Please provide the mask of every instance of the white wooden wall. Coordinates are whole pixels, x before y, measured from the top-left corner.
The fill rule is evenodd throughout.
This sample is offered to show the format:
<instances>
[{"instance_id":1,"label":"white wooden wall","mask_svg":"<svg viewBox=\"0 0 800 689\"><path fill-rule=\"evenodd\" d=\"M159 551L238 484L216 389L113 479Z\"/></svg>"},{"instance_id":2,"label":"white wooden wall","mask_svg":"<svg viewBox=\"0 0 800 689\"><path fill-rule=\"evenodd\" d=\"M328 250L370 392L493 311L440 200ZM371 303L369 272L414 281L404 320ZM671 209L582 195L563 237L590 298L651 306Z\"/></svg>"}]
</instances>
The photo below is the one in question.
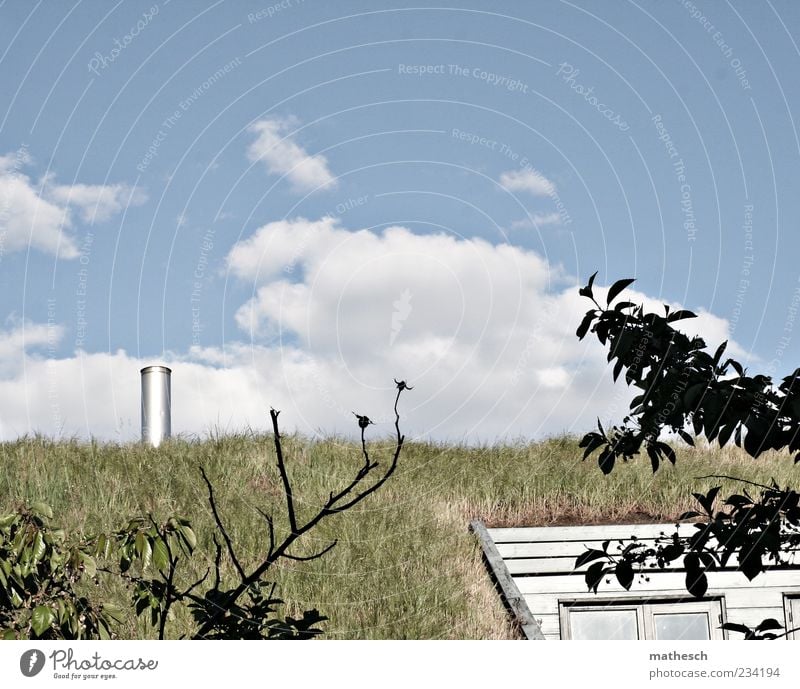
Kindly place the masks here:
<instances>
[{"instance_id":1,"label":"white wooden wall","mask_svg":"<svg viewBox=\"0 0 800 689\"><path fill-rule=\"evenodd\" d=\"M513 528L488 529L489 534L533 616L539 623L546 639L560 639L559 600L603 602L613 599L690 598L685 589L685 574L679 569L648 572L649 581L635 580L630 591L625 591L612 576L609 583L601 582L597 594L588 591L584 579L585 566L578 572L572 571L576 557L587 548L601 549L603 541L610 539L609 553L617 553L618 538L628 541L633 534L642 542L652 542L662 532L669 536L675 532L675 524L636 524L627 525ZM772 617L785 625L784 594L800 594L800 569L763 572L752 583L740 572L733 570L708 572L708 597L722 596L723 613L728 621L742 623L752 627L764 619ZM695 529L690 525L681 525L681 533L691 533ZM741 638L739 634L729 633L730 638Z\"/></svg>"}]
</instances>

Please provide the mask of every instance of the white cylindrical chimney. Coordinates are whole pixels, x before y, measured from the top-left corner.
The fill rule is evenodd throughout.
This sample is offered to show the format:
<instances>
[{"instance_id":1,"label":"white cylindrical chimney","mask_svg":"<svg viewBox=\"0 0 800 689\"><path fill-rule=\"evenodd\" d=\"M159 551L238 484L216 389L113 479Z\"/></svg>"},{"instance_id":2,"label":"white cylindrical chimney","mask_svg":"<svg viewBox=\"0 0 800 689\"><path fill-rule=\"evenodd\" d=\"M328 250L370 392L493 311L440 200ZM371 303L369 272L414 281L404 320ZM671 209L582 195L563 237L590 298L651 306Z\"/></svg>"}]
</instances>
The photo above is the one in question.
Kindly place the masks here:
<instances>
[{"instance_id":1,"label":"white cylindrical chimney","mask_svg":"<svg viewBox=\"0 0 800 689\"><path fill-rule=\"evenodd\" d=\"M158 447L163 440L171 437L171 369L165 366L155 365L141 369L141 411L142 441L154 447Z\"/></svg>"}]
</instances>

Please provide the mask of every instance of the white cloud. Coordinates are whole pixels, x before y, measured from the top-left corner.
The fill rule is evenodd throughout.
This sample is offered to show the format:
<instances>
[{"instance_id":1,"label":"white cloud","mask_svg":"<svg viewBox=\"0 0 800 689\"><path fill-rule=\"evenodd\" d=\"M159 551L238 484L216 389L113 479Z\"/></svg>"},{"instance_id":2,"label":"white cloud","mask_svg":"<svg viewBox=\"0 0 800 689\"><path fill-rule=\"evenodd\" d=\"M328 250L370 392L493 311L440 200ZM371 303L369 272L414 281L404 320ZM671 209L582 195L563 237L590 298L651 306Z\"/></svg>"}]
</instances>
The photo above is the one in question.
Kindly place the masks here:
<instances>
[{"instance_id":1,"label":"white cloud","mask_svg":"<svg viewBox=\"0 0 800 689\"><path fill-rule=\"evenodd\" d=\"M254 338L251 344L233 342L166 357L173 370L173 428L176 433L203 433L213 428L267 430L269 406L281 409L284 427L310 433L356 433L354 410L380 422L371 431L378 436L392 431L393 376L415 387L401 401L402 425L409 437L480 441L586 431L598 416L605 422L622 419L635 390L613 382L604 347L591 337L579 342L574 334L588 303L578 295L574 280L536 254L521 248L438 234L417 235L399 226L379 232L346 230L330 218L314 221L300 218L267 224L231 250L227 264L234 277L251 284L254 296L236 314L240 326ZM133 439L139 434L139 368L152 362L122 352L82 354L47 360L40 351L50 336L44 326L27 325L24 346L16 325L0 338L0 374L0 439L28 432ZM702 311L700 319L680 323L700 331L712 347L730 335L729 322ZM626 296L653 309L662 302L630 290ZM607 288L596 286L597 298L604 300Z\"/></svg>"},{"instance_id":2,"label":"white cloud","mask_svg":"<svg viewBox=\"0 0 800 689\"><path fill-rule=\"evenodd\" d=\"M268 118L257 121L248 129L257 136L248 148L248 158L252 161L262 161L271 174L284 175L288 178L295 190L302 192L311 191L319 187L330 187L336 184L335 176L329 171L327 158L322 155L310 156L306 150L292 140L293 130L298 123L293 119Z\"/></svg>"},{"instance_id":3,"label":"white cloud","mask_svg":"<svg viewBox=\"0 0 800 689\"><path fill-rule=\"evenodd\" d=\"M548 213L533 213L531 216L512 222L511 226L512 230L529 229L534 229L550 225L560 225L562 222L562 216L557 212L550 212Z\"/></svg>"},{"instance_id":4,"label":"white cloud","mask_svg":"<svg viewBox=\"0 0 800 689\"><path fill-rule=\"evenodd\" d=\"M8 375L21 369L25 361L26 353L29 349L36 349L46 346L55 347L60 341L64 333L64 328L57 324L38 324L27 321L16 323L12 322L7 330L0 330L0 376Z\"/></svg>"},{"instance_id":5,"label":"white cloud","mask_svg":"<svg viewBox=\"0 0 800 689\"><path fill-rule=\"evenodd\" d=\"M65 205L76 207L80 210L82 219L87 222L104 222L122 211L127 207L141 205L147 201L147 195L140 189L123 184L101 185L73 184L75 185L58 185L46 190L50 199Z\"/></svg>"},{"instance_id":6,"label":"white cloud","mask_svg":"<svg viewBox=\"0 0 800 689\"><path fill-rule=\"evenodd\" d=\"M530 167L522 169L506 171L502 173L499 179L500 184L506 189L510 191L524 191L532 194L536 196L552 196L556 190L555 184L538 171Z\"/></svg>"},{"instance_id":7,"label":"white cloud","mask_svg":"<svg viewBox=\"0 0 800 689\"><path fill-rule=\"evenodd\" d=\"M11 252L31 247L66 259L77 258L79 251L71 232L74 226L72 215L72 208L80 209L82 220L91 222L106 220L118 213L127 205L138 205L147 200L143 192L123 184L107 185L55 185L51 176L47 176L37 185L21 170L32 161L25 148L15 153L0 156L0 237L4 251Z\"/></svg>"},{"instance_id":8,"label":"white cloud","mask_svg":"<svg viewBox=\"0 0 800 689\"><path fill-rule=\"evenodd\" d=\"M0 233L5 251L12 252L24 249L29 246L51 254L57 254L64 258L76 258L79 251L72 238L64 232L72 227L68 209L44 199L40 195L38 190L33 187L30 178L13 168L0 169Z\"/></svg>"}]
</instances>

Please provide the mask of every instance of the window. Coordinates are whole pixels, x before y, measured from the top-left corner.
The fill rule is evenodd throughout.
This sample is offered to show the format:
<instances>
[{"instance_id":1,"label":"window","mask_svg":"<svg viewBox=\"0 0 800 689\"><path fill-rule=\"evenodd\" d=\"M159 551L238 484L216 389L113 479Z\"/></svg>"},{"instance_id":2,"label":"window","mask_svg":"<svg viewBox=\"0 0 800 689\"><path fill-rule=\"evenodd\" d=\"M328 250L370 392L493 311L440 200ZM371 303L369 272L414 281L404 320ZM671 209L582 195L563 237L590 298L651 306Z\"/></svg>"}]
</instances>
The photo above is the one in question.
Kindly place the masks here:
<instances>
[{"instance_id":1,"label":"window","mask_svg":"<svg viewBox=\"0 0 800 689\"><path fill-rule=\"evenodd\" d=\"M643 602L611 601L599 605L593 601L589 603L581 601L563 602L560 607L561 638L580 640L696 640L721 639L725 637L720 627L723 621L721 600L693 601L689 602L664 600ZM800 603L800 597L794 603Z\"/></svg>"},{"instance_id":2,"label":"window","mask_svg":"<svg viewBox=\"0 0 800 689\"><path fill-rule=\"evenodd\" d=\"M794 640L800 640L800 630L792 631L796 628L800 627L800 595L784 595L784 604L786 623L787 639Z\"/></svg>"}]
</instances>

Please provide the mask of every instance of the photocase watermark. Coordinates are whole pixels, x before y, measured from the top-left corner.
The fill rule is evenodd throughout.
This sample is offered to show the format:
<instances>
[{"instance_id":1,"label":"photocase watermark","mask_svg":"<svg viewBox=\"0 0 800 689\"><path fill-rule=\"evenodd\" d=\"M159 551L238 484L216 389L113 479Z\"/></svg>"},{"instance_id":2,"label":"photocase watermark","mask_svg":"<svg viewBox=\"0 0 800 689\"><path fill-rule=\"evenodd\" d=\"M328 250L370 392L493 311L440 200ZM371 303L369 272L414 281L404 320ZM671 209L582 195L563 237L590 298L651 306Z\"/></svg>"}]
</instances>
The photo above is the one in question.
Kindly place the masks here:
<instances>
[{"instance_id":1,"label":"photocase watermark","mask_svg":"<svg viewBox=\"0 0 800 689\"><path fill-rule=\"evenodd\" d=\"M726 41L723 34L703 13L691 0L679 0L680 4L688 11L690 16L702 26L710 36L722 54L728 61L729 66L733 69L740 86L744 90L751 90L751 85L747 77L747 73L740 59L734 55L733 49Z\"/></svg>"},{"instance_id":2,"label":"photocase watermark","mask_svg":"<svg viewBox=\"0 0 800 689\"><path fill-rule=\"evenodd\" d=\"M39 674L44 667L45 663L45 653L38 649L30 649L22 654L20 658L20 672L26 677L33 677Z\"/></svg>"},{"instance_id":3,"label":"photocase watermark","mask_svg":"<svg viewBox=\"0 0 800 689\"><path fill-rule=\"evenodd\" d=\"M199 346L202 332L201 311L200 307L203 289L203 281L208 266L209 254L213 248L213 243L215 232L214 228L209 228L202 237L200 248L200 252L193 276L193 285L190 299L190 303L192 322L191 330L192 334L192 346Z\"/></svg>"},{"instance_id":4,"label":"photocase watermark","mask_svg":"<svg viewBox=\"0 0 800 689\"><path fill-rule=\"evenodd\" d=\"M88 277L89 273L88 268L91 258L91 252L94 239L93 233L87 232L81 245L79 255L80 268L77 273L77 285L75 294L76 298L76 330L75 347L80 348L84 346L88 324L87 319L87 311Z\"/></svg>"},{"instance_id":5,"label":"photocase watermark","mask_svg":"<svg viewBox=\"0 0 800 689\"><path fill-rule=\"evenodd\" d=\"M248 23L252 24L266 19L270 19L277 14L285 10L304 4L304 0L282 0L271 5L265 7L255 12L248 13L247 17Z\"/></svg>"},{"instance_id":6,"label":"photocase watermark","mask_svg":"<svg viewBox=\"0 0 800 689\"><path fill-rule=\"evenodd\" d=\"M577 94L583 96L584 100L593 107L605 118L622 132L628 131L630 127L628 123L617 113L600 100L594 93L594 86L587 87L576 81L576 80L581 71L567 62L563 62L559 64L556 76L561 76L562 80Z\"/></svg>"},{"instance_id":7,"label":"photocase watermark","mask_svg":"<svg viewBox=\"0 0 800 689\"><path fill-rule=\"evenodd\" d=\"M405 322L408 318L412 311L411 301L413 296L411 290L406 287L401 293L398 299L392 302L393 310L391 318L391 329L389 339L389 345L392 346L403 328Z\"/></svg>"},{"instance_id":8,"label":"photocase watermark","mask_svg":"<svg viewBox=\"0 0 800 689\"><path fill-rule=\"evenodd\" d=\"M197 87L185 98L180 101L177 108L167 117L161 123L158 131L136 168L140 173L144 172L158 155L161 145L167 138L170 132L177 124L183 115L217 82L242 64L242 58L236 57L218 69Z\"/></svg>"},{"instance_id":9,"label":"photocase watermark","mask_svg":"<svg viewBox=\"0 0 800 689\"><path fill-rule=\"evenodd\" d=\"M99 679L103 680L116 679L124 672L142 672L153 671L158 668L159 661L140 657L123 658L114 656L106 657L97 652L90 656L77 656L72 648L60 649L51 652L47 657L40 649L29 649L20 655L20 672L26 677L34 677L43 671L49 658L52 664L51 670L54 679L81 680Z\"/></svg>"},{"instance_id":10,"label":"photocase watermark","mask_svg":"<svg viewBox=\"0 0 800 689\"><path fill-rule=\"evenodd\" d=\"M672 168L680 187L680 203L683 219L683 227L687 234L687 241L694 242L696 238L697 230L695 213L693 208L692 189L687 179L685 165L671 136L664 123L660 114L654 114L651 119L658 135L659 140L663 143L668 156L672 162Z\"/></svg>"},{"instance_id":11,"label":"photocase watermark","mask_svg":"<svg viewBox=\"0 0 800 689\"><path fill-rule=\"evenodd\" d=\"M88 70L97 76L117 59L122 53L154 19L158 14L160 9L158 4L154 4L148 9L143 12L139 20L128 31L121 39L115 37L113 40L114 46L111 50L104 54L97 50L88 63ZM164 0L163 5L169 4L170 0Z\"/></svg>"},{"instance_id":12,"label":"photocase watermark","mask_svg":"<svg viewBox=\"0 0 800 689\"><path fill-rule=\"evenodd\" d=\"M503 142L478 133L466 131L456 128L452 128L450 133L451 137L470 144L480 146L497 153L518 166L521 170L534 173L539 173L532 165L527 157L514 150L509 144ZM549 185L546 195L554 202L559 218L559 224L568 225L572 223L572 219L554 185Z\"/></svg>"},{"instance_id":13,"label":"photocase watermark","mask_svg":"<svg viewBox=\"0 0 800 689\"><path fill-rule=\"evenodd\" d=\"M529 93L529 85L521 80L487 70L482 68L456 64L425 64L399 63L398 68L398 74L421 77L438 75L442 76L447 75L461 78L474 79L484 82L490 86L502 88L512 92Z\"/></svg>"}]
</instances>

